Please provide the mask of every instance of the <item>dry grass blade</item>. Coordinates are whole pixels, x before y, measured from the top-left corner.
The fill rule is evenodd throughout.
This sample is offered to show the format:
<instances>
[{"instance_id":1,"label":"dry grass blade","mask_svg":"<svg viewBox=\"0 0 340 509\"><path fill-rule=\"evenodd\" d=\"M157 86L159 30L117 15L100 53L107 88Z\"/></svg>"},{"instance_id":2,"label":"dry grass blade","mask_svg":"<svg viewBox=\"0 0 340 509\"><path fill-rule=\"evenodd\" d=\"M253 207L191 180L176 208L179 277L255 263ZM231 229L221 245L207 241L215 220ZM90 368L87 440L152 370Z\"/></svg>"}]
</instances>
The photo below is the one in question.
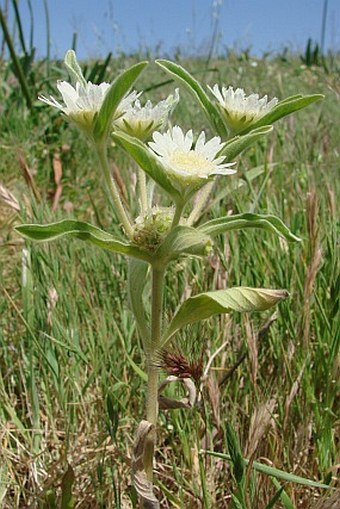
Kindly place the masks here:
<instances>
[{"instance_id":1,"label":"dry grass blade","mask_svg":"<svg viewBox=\"0 0 340 509\"><path fill-rule=\"evenodd\" d=\"M17 212L20 212L20 206L18 201L12 193L4 186L0 184L0 200L4 202L7 206L11 208Z\"/></svg>"},{"instance_id":2,"label":"dry grass blade","mask_svg":"<svg viewBox=\"0 0 340 509\"><path fill-rule=\"evenodd\" d=\"M248 346L250 366L250 372L251 380L255 390L256 390L257 379L258 367L258 355L257 338L253 330L252 325L247 315L245 315L245 322L246 338Z\"/></svg>"},{"instance_id":3,"label":"dry grass blade","mask_svg":"<svg viewBox=\"0 0 340 509\"><path fill-rule=\"evenodd\" d=\"M287 429L287 424L288 426L290 416L289 415L290 407L294 399L298 392L300 386L301 380L305 368L305 364L301 370L297 378L294 382L292 386L291 390L285 402L285 409L284 416L285 414L284 425L284 429Z\"/></svg>"},{"instance_id":4,"label":"dry grass blade","mask_svg":"<svg viewBox=\"0 0 340 509\"><path fill-rule=\"evenodd\" d=\"M311 303L310 303L314 288L317 274L319 269L322 258L322 251L319 245L318 211L319 211L315 188L308 194L307 205L307 219L309 243L309 262L307 268L304 286L304 303L302 312L300 336L302 336L304 348L308 349L310 332L311 310Z\"/></svg>"},{"instance_id":5,"label":"dry grass blade","mask_svg":"<svg viewBox=\"0 0 340 509\"><path fill-rule=\"evenodd\" d=\"M18 157L19 165L25 180L29 188L32 190L33 194L37 201L40 201L41 197L38 189L36 185L31 171L28 165L25 157L22 151L21 150Z\"/></svg>"},{"instance_id":6,"label":"dry grass blade","mask_svg":"<svg viewBox=\"0 0 340 509\"><path fill-rule=\"evenodd\" d=\"M251 417L249 430L245 453L245 457L252 457L256 451L258 447L260 442L264 436L268 428L272 421L274 409L276 405L276 399L273 398L266 402L261 404L257 407L255 409Z\"/></svg>"},{"instance_id":7,"label":"dry grass blade","mask_svg":"<svg viewBox=\"0 0 340 509\"><path fill-rule=\"evenodd\" d=\"M333 494L332 496L328 498L322 497L315 506L312 507L312 509L340 509L340 489L337 489Z\"/></svg>"},{"instance_id":8,"label":"dry grass blade","mask_svg":"<svg viewBox=\"0 0 340 509\"><path fill-rule=\"evenodd\" d=\"M56 152L53 157L53 163L54 180L56 185L56 189L53 198L52 210L55 212L58 206L62 191L62 186L61 182L62 174L62 165L60 156L59 152Z\"/></svg>"},{"instance_id":9,"label":"dry grass blade","mask_svg":"<svg viewBox=\"0 0 340 509\"><path fill-rule=\"evenodd\" d=\"M128 193L123 179L121 175L121 172L119 168L114 162L111 163L113 172L114 179L118 187L120 194L126 204L128 201Z\"/></svg>"}]
</instances>

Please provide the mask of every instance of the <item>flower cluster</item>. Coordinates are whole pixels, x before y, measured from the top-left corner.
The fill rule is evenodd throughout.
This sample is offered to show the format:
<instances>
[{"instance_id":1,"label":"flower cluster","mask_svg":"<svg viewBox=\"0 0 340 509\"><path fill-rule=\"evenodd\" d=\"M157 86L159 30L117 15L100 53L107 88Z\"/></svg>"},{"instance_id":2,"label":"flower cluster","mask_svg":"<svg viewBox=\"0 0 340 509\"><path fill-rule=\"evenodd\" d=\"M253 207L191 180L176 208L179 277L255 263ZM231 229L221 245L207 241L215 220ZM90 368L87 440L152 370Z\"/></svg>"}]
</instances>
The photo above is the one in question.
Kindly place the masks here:
<instances>
[{"instance_id":1,"label":"flower cluster","mask_svg":"<svg viewBox=\"0 0 340 509\"><path fill-rule=\"evenodd\" d=\"M224 153L225 143L218 135L207 141L204 130L199 134L196 140L191 129L185 133L178 125L163 132L169 124L170 116L179 101L179 89L155 105L149 99L143 107L139 98L142 92L130 91L127 85L125 94L116 106L110 116L111 127L105 133L115 132L139 140L147 151L157 160L164 173L164 180L168 179L174 188L188 198L210 179L217 175L234 175L233 163L226 160ZM112 85L104 82L98 85L86 81L82 75L78 65L74 73L77 80L74 86L65 81L58 82L57 87L62 97L61 103L52 96L39 96L40 100L60 110L84 131L88 134L92 135L95 121L100 114L106 96ZM214 96L225 123L232 133L241 131L256 122L276 106L278 100L275 98L268 102L267 95L260 99L258 94L245 95L244 89L229 87L220 88L216 83L210 90ZM162 178L156 181L162 186Z\"/></svg>"}]
</instances>

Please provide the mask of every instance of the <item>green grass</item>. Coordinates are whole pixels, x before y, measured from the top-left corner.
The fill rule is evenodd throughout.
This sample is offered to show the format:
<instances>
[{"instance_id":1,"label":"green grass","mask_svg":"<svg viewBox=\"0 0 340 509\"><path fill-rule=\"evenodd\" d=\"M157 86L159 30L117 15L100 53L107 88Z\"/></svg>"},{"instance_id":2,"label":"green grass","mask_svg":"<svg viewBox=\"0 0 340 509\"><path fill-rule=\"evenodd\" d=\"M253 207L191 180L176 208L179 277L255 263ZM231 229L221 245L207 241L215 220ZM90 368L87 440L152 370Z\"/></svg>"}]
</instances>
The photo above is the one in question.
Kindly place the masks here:
<instances>
[{"instance_id":1,"label":"green grass","mask_svg":"<svg viewBox=\"0 0 340 509\"><path fill-rule=\"evenodd\" d=\"M227 454L226 423L231 422L237 432L244 456L303 477L336 486L339 461L339 233L336 200L339 189L339 71L325 72L321 67L303 68L297 58L258 60L255 68L249 60L232 55L225 59L210 62L208 71L199 59L182 63L206 84L225 83L283 98L295 93L324 93L327 99L276 124L274 133L238 158L238 173L265 164L263 175L235 192L219 180L210 217L249 211L276 214L304 241L288 245L265 231L232 232L216 241L218 248L208 261L180 261L167 276L166 311L170 317L182 295L237 285L287 288L292 296L277 309L277 317L265 331L261 330L272 314L225 316L185 328L179 339L180 348L189 359L203 358L204 362L226 341L227 345L215 358L202 394L202 405L195 410L161 412L156 477L162 507L198 508L231 507L231 492L236 490L228 461L201 453L204 448ZM21 206L20 215L0 201L0 406L1 440L0 496L4 508L52 508L55 492L59 508L74 474L73 494L76 508L125 508L133 505L129 466L135 429L144 412L145 384L136 366L143 368L143 354L127 299L126 260L76 242L59 241L50 245L25 244L12 230L20 221L48 222L72 216L114 231L116 227L102 191L96 161L83 138L56 113L34 101L35 94L51 92L62 71L51 61L47 80L41 65L34 68L33 107L30 113L7 62L0 62L1 139L0 146L0 183L12 192ZM276 480L260 473L249 475L248 495L253 497L252 509L264 509L281 485L285 490L273 507L313 508L324 490ZM181 90L182 101L173 118L182 127L209 130L204 116L187 91ZM134 165L114 146L110 153L127 190L134 178ZM63 191L56 211L52 211L52 196L54 192L53 155L61 153ZM152 64L137 83L137 89L160 84L169 78ZM19 152L33 175L37 196L25 182L20 169ZM155 101L166 96L175 86L169 83L144 94ZM117 69L133 63L117 59L107 65L105 79L111 80ZM136 199L132 193L128 198L136 212ZM263 410L266 403L271 407L271 417ZM23 249L29 263L23 268ZM242 354L244 360L230 373Z\"/></svg>"}]
</instances>

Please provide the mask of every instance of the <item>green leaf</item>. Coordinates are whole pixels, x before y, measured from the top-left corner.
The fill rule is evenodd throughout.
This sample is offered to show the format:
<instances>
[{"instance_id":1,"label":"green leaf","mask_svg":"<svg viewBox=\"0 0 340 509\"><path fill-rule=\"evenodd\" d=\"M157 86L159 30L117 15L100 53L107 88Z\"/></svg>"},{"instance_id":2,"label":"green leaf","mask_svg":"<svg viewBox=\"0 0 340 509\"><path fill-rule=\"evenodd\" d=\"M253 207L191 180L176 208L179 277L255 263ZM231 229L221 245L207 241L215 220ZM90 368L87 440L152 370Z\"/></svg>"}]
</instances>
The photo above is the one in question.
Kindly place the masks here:
<instances>
[{"instance_id":1,"label":"green leaf","mask_svg":"<svg viewBox=\"0 0 340 509\"><path fill-rule=\"evenodd\" d=\"M75 475L71 465L68 465L68 468L62 479L61 484L62 497L61 498L61 509L73 509L75 504L74 498L72 494L72 489L75 479Z\"/></svg>"},{"instance_id":2,"label":"green leaf","mask_svg":"<svg viewBox=\"0 0 340 509\"><path fill-rule=\"evenodd\" d=\"M121 101L145 67L149 63L145 61L134 65L120 74L113 82L103 101L101 108L95 121L93 133L96 141L98 142L106 138L110 130L114 113Z\"/></svg>"},{"instance_id":3,"label":"green leaf","mask_svg":"<svg viewBox=\"0 0 340 509\"><path fill-rule=\"evenodd\" d=\"M45 504L43 507L43 509L57 509L57 497L55 489L51 488L52 489L48 489L45 493L44 499Z\"/></svg>"},{"instance_id":4,"label":"green leaf","mask_svg":"<svg viewBox=\"0 0 340 509\"><path fill-rule=\"evenodd\" d=\"M235 477L236 481L240 488L242 488L245 476L245 462L242 455L239 443L238 438L234 429L230 423L227 423L226 428L226 434L228 449L233 467L233 473Z\"/></svg>"},{"instance_id":5,"label":"green leaf","mask_svg":"<svg viewBox=\"0 0 340 509\"><path fill-rule=\"evenodd\" d=\"M198 81L187 71L181 66L173 62L163 59L159 59L155 62L161 67L181 81L195 96L208 118L214 130L216 130L219 135L222 139L226 138L228 134L221 115L218 109L206 93Z\"/></svg>"},{"instance_id":6,"label":"green leaf","mask_svg":"<svg viewBox=\"0 0 340 509\"><path fill-rule=\"evenodd\" d=\"M281 493L280 497L282 504L285 509L296 509L296 507L293 503L289 496L287 494L285 490L283 489ZM272 477L271 479L274 485L277 489L281 489L281 485L280 484L275 477Z\"/></svg>"},{"instance_id":7,"label":"green leaf","mask_svg":"<svg viewBox=\"0 0 340 509\"><path fill-rule=\"evenodd\" d=\"M237 229L256 228L260 228L276 234L291 242L301 241L301 239L293 234L285 224L280 219L275 216L249 213L240 214L231 216L226 216L206 222L198 227L198 230L207 235L213 236L233 230Z\"/></svg>"},{"instance_id":8,"label":"green leaf","mask_svg":"<svg viewBox=\"0 0 340 509\"><path fill-rule=\"evenodd\" d=\"M87 82L78 63L76 55L74 51L75 50L68 50L66 53L64 60L65 65L70 73L72 78L74 82L79 82L81 85L86 86Z\"/></svg>"},{"instance_id":9,"label":"green leaf","mask_svg":"<svg viewBox=\"0 0 340 509\"><path fill-rule=\"evenodd\" d=\"M246 509L246 508L242 503L237 497L236 495L232 494L231 496L233 504L232 509Z\"/></svg>"},{"instance_id":10,"label":"green leaf","mask_svg":"<svg viewBox=\"0 0 340 509\"><path fill-rule=\"evenodd\" d=\"M230 162L234 160L241 152L256 142L262 137L268 134L273 131L273 126L269 125L264 125L253 130L248 134L242 135L238 135L229 140L224 146L219 153L218 156L224 156L226 162Z\"/></svg>"},{"instance_id":11,"label":"green leaf","mask_svg":"<svg viewBox=\"0 0 340 509\"><path fill-rule=\"evenodd\" d=\"M317 101L324 99L324 95L320 94L314 94L312 95L295 95L287 98L281 101L270 111L256 122L252 124L240 132L239 134L244 134L255 129L259 127L264 126L271 124L284 117L294 112L304 108Z\"/></svg>"},{"instance_id":12,"label":"green leaf","mask_svg":"<svg viewBox=\"0 0 340 509\"><path fill-rule=\"evenodd\" d=\"M280 497L282 505L285 509L296 509L296 506L295 506L290 498L277 479L271 476L271 480L275 487L279 490L280 494Z\"/></svg>"},{"instance_id":13,"label":"green leaf","mask_svg":"<svg viewBox=\"0 0 340 509\"><path fill-rule=\"evenodd\" d=\"M143 261L134 259L129 259L128 286L129 300L137 325L144 344L150 339L150 331L143 301L143 294L145 287L149 265Z\"/></svg>"},{"instance_id":14,"label":"green leaf","mask_svg":"<svg viewBox=\"0 0 340 509\"><path fill-rule=\"evenodd\" d=\"M276 502L280 499L281 495L284 490L283 486L282 488L281 486L276 493L274 495L268 504L267 504L265 509L273 509L275 506Z\"/></svg>"},{"instance_id":15,"label":"green leaf","mask_svg":"<svg viewBox=\"0 0 340 509\"><path fill-rule=\"evenodd\" d=\"M125 133L121 132L114 132L112 136L115 142L122 146L137 163L152 179L177 200L180 198L180 193L172 184L167 174L167 170L160 162L154 153L145 145L137 139L132 137Z\"/></svg>"},{"instance_id":16,"label":"green leaf","mask_svg":"<svg viewBox=\"0 0 340 509\"><path fill-rule=\"evenodd\" d=\"M210 238L205 234L192 227L179 225L177 226L169 233L153 256L154 260L161 260L162 264L166 263L177 258L181 255L187 255L202 256L206 255L212 243Z\"/></svg>"},{"instance_id":17,"label":"green leaf","mask_svg":"<svg viewBox=\"0 0 340 509\"><path fill-rule=\"evenodd\" d=\"M110 234L90 224L79 221L69 219L46 225L30 224L25 224L14 227L18 233L27 239L40 242L55 240L67 236L80 239L90 244L121 254L127 255L139 259L150 262L150 255L146 252L134 245L125 243L117 239Z\"/></svg>"},{"instance_id":18,"label":"green leaf","mask_svg":"<svg viewBox=\"0 0 340 509\"><path fill-rule=\"evenodd\" d=\"M108 427L112 440L115 441L119 423L119 411L115 402L113 395L109 392L108 391L106 398L106 406L108 417Z\"/></svg>"},{"instance_id":19,"label":"green leaf","mask_svg":"<svg viewBox=\"0 0 340 509\"><path fill-rule=\"evenodd\" d=\"M311 487L321 488L326 489L330 489L330 486L322 483L304 478L291 473L285 472L276 468L254 461L252 464L252 468L256 471L284 481L291 482ZM203 453L229 461L231 459L229 454L221 453L213 451L204 450ZM246 464L249 464L249 460L245 459ZM277 485L278 489L281 486Z\"/></svg>"},{"instance_id":20,"label":"green leaf","mask_svg":"<svg viewBox=\"0 0 340 509\"><path fill-rule=\"evenodd\" d=\"M217 314L222 314L234 311L240 312L263 311L273 306L282 300L288 297L289 293L285 290L263 289L244 287L235 287L228 289L202 293L188 299L181 305L172 320L165 332L163 338L163 344L169 340L171 336L181 328L188 324L212 317Z\"/></svg>"},{"instance_id":21,"label":"green leaf","mask_svg":"<svg viewBox=\"0 0 340 509\"><path fill-rule=\"evenodd\" d=\"M3 505L6 494L7 491L10 485L10 477L8 472L8 468L5 462L0 468L0 507Z\"/></svg>"}]
</instances>

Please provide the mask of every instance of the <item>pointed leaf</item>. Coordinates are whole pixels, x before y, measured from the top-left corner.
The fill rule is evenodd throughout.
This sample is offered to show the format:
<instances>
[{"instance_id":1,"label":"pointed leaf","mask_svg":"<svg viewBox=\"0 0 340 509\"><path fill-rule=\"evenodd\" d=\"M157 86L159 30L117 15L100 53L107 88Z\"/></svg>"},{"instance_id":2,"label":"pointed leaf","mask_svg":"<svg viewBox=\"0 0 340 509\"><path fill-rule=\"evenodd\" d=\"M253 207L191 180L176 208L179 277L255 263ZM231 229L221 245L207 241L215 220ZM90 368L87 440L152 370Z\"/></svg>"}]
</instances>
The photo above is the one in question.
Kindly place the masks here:
<instances>
[{"instance_id":1,"label":"pointed leaf","mask_svg":"<svg viewBox=\"0 0 340 509\"><path fill-rule=\"evenodd\" d=\"M311 487L327 489L330 489L330 486L320 482L307 479L303 477L292 474L264 464L256 461L252 462L252 469L259 472L284 481L291 482ZM204 453L214 457L220 458L229 461L231 458L229 454L221 453L218 452L205 450ZM244 459L245 463L249 464L249 459ZM281 486L277 485L278 489Z\"/></svg>"},{"instance_id":2,"label":"pointed leaf","mask_svg":"<svg viewBox=\"0 0 340 509\"><path fill-rule=\"evenodd\" d=\"M72 492L73 485L75 480L75 476L74 471L68 463L68 468L66 472L63 476L61 483L61 489L62 493L61 500L61 509L73 509L75 505L75 501Z\"/></svg>"},{"instance_id":3,"label":"pointed leaf","mask_svg":"<svg viewBox=\"0 0 340 509\"><path fill-rule=\"evenodd\" d=\"M226 157L225 162L230 162L234 160L236 156L240 154L244 150L256 142L262 137L268 134L273 131L273 126L269 125L263 125L263 126L253 130L248 134L242 136L238 135L234 137L226 143L218 155Z\"/></svg>"},{"instance_id":4,"label":"pointed leaf","mask_svg":"<svg viewBox=\"0 0 340 509\"><path fill-rule=\"evenodd\" d=\"M87 84L86 80L83 75L82 71L78 63L76 55L74 51L75 50L68 50L65 56L64 61L65 65L70 73L74 82L78 82L84 86Z\"/></svg>"},{"instance_id":5,"label":"pointed leaf","mask_svg":"<svg viewBox=\"0 0 340 509\"><path fill-rule=\"evenodd\" d=\"M212 243L210 237L194 228L181 225L174 228L168 235L154 254L154 260L162 260L162 263L171 261L177 258L181 255L190 255L203 256L207 254Z\"/></svg>"},{"instance_id":6,"label":"pointed leaf","mask_svg":"<svg viewBox=\"0 0 340 509\"><path fill-rule=\"evenodd\" d=\"M167 171L156 156L147 146L137 139L130 136L125 133L119 132L114 132L112 136L115 142L122 146L144 171L158 184L172 196L177 200L180 196L179 191L172 185L171 181L167 175Z\"/></svg>"},{"instance_id":7,"label":"pointed leaf","mask_svg":"<svg viewBox=\"0 0 340 509\"><path fill-rule=\"evenodd\" d=\"M134 65L120 74L113 82L109 90L106 95L94 124L94 137L97 142L105 138L110 130L114 113L122 100L140 74L148 63L145 61Z\"/></svg>"},{"instance_id":8,"label":"pointed leaf","mask_svg":"<svg viewBox=\"0 0 340 509\"><path fill-rule=\"evenodd\" d=\"M90 224L84 222L73 220L64 220L46 225L30 224L25 224L14 227L18 233L27 239L40 242L55 240L65 236L68 236L82 240L90 244L95 245L104 249L136 258L147 261L151 259L149 254L136 246L122 242L110 234Z\"/></svg>"},{"instance_id":9,"label":"pointed leaf","mask_svg":"<svg viewBox=\"0 0 340 509\"><path fill-rule=\"evenodd\" d=\"M263 126L267 125L272 124L278 120L294 112L304 108L317 101L324 99L324 95L320 94L315 94L311 95L295 95L287 98L281 101L270 111L256 122L243 130L238 134L244 134L257 128Z\"/></svg>"},{"instance_id":10,"label":"pointed leaf","mask_svg":"<svg viewBox=\"0 0 340 509\"><path fill-rule=\"evenodd\" d=\"M281 495L284 490L283 486L282 488L281 486L274 495L268 504L267 504L265 509L272 509L275 507L276 501L277 503L281 496Z\"/></svg>"},{"instance_id":11,"label":"pointed leaf","mask_svg":"<svg viewBox=\"0 0 340 509\"><path fill-rule=\"evenodd\" d=\"M173 334L186 325L205 319L209 318L217 314L221 314L228 313L232 311L242 312L261 311L268 309L289 296L287 290L282 290L242 287L235 287L228 289L202 293L188 299L182 304L176 313L164 334L163 343L166 343Z\"/></svg>"},{"instance_id":12,"label":"pointed leaf","mask_svg":"<svg viewBox=\"0 0 340 509\"><path fill-rule=\"evenodd\" d=\"M187 71L181 66L173 62L159 58L156 63L187 86L187 87L195 96L208 118L214 130L216 130L219 135L223 140L227 135L227 130L225 126L221 115L218 109L206 93L198 81Z\"/></svg>"},{"instance_id":13,"label":"pointed leaf","mask_svg":"<svg viewBox=\"0 0 340 509\"><path fill-rule=\"evenodd\" d=\"M233 473L238 484L241 489L244 481L245 473L245 462L243 458L238 438L234 429L232 425L227 421L226 430L226 434L228 449L233 467Z\"/></svg>"},{"instance_id":14,"label":"pointed leaf","mask_svg":"<svg viewBox=\"0 0 340 509\"><path fill-rule=\"evenodd\" d=\"M295 236L281 220L275 216L249 213L240 214L231 216L226 216L206 222L206 223L198 227L198 230L205 234L213 237L213 236L233 230L237 229L254 228L261 228L276 234L291 242L302 241L299 237Z\"/></svg>"},{"instance_id":15,"label":"pointed leaf","mask_svg":"<svg viewBox=\"0 0 340 509\"><path fill-rule=\"evenodd\" d=\"M130 259L129 261L128 284L129 300L139 331L144 343L150 338L150 332L143 301L143 293L145 288L148 270L148 264L143 261L134 259Z\"/></svg>"},{"instance_id":16,"label":"pointed leaf","mask_svg":"<svg viewBox=\"0 0 340 509\"><path fill-rule=\"evenodd\" d=\"M232 509L247 509L237 497L236 495L232 494L231 497L233 504Z\"/></svg>"},{"instance_id":17,"label":"pointed leaf","mask_svg":"<svg viewBox=\"0 0 340 509\"><path fill-rule=\"evenodd\" d=\"M293 503L291 499L288 495L286 491L283 489L280 496L281 502L284 508L287 509L296 509L296 507ZM281 486L279 482L275 477L271 477L271 480L273 484L277 489L281 489Z\"/></svg>"}]
</instances>

